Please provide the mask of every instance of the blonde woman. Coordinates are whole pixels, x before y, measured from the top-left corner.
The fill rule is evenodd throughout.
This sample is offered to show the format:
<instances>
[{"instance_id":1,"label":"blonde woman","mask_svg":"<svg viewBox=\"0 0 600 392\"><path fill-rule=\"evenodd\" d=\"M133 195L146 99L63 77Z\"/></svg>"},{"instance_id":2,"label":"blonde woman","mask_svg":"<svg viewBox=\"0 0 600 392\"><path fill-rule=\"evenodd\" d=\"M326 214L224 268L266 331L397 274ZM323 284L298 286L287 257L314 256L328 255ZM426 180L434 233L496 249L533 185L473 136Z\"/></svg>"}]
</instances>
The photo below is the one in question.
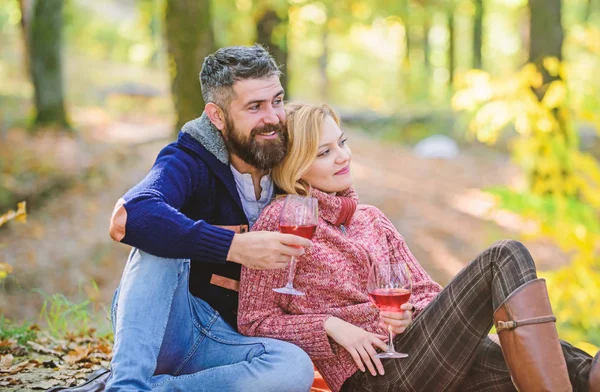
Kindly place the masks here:
<instances>
[{"instance_id":1,"label":"blonde woman","mask_svg":"<svg viewBox=\"0 0 600 392\"><path fill-rule=\"evenodd\" d=\"M586 391L600 388L600 369L588 354L558 339L544 280L537 278L535 264L526 248L519 242L509 240L495 243L462 270L444 290L432 280L413 256L402 237L381 211L372 206L358 204L358 196L352 187L351 164L352 155L338 117L327 105L291 104L287 107L288 155L272 172L276 185L287 194L311 195L319 200L319 220L312 246L298 261L293 284L307 296L293 296L276 293L271 289L283 286L289 272L285 270L242 270L238 324L241 332L253 336L263 336L290 341L306 351L333 391L514 391L516 386L521 391ZM405 304L402 312L380 312L370 303L366 285L370 262L399 258L407 264L413 278L412 303ZM263 211L252 230L277 231L283 201L280 197ZM409 353L408 358L382 361L375 357L378 348L385 349L386 325L395 333L394 344L398 351ZM487 336L493 323L498 328L501 347Z\"/></svg>"}]
</instances>

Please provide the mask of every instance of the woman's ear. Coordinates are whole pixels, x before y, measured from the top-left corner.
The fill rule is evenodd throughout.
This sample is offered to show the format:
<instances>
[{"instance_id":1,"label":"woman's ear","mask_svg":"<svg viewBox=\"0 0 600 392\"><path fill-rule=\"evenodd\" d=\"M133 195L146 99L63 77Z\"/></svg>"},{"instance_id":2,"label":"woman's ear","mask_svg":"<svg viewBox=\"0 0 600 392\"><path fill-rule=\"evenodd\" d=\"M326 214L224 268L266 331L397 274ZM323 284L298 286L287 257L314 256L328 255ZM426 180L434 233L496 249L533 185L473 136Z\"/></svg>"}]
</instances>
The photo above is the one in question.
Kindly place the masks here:
<instances>
[{"instance_id":1,"label":"woman's ear","mask_svg":"<svg viewBox=\"0 0 600 392\"><path fill-rule=\"evenodd\" d=\"M221 131L225 129L226 122L225 119L225 115L222 109L216 104L211 102L206 104L204 110L211 122L215 127Z\"/></svg>"}]
</instances>

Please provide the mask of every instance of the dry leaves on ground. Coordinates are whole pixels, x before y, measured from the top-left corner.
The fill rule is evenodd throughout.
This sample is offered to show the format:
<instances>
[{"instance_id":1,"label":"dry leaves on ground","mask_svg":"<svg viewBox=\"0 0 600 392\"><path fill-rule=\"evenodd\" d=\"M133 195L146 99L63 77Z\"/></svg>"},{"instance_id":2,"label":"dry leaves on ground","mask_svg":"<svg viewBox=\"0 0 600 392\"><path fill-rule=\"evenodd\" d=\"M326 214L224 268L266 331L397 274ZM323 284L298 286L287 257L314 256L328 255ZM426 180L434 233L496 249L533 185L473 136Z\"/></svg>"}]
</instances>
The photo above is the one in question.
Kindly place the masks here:
<instances>
[{"instance_id":1,"label":"dry leaves on ground","mask_svg":"<svg viewBox=\"0 0 600 392\"><path fill-rule=\"evenodd\" d=\"M27 341L27 347L20 346L14 339L0 340L0 389L7 390L21 391L28 390L44 390L56 386L73 386L83 383L91 372L102 367L108 367L112 356L112 345L108 339L93 336L93 332L88 335L69 335L63 339L58 339L44 332L39 332L35 341Z\"/></svg>"}]
</instances>

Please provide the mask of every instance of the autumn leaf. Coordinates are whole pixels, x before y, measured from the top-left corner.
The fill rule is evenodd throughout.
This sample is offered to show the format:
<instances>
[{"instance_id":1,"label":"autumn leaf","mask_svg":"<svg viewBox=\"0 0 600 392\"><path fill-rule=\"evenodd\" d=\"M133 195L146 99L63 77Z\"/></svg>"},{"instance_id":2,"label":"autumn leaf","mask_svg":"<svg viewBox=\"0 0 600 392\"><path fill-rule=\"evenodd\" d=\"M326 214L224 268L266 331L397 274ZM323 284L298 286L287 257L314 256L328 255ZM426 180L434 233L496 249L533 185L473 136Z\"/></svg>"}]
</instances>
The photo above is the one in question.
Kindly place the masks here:
<instances>
[{"instance_id":1,"label":"autumn leaf","mask_svg":"<svg viewBox=\"0 0 600 392\"><path fill-rule=\"evenodd\" d=\"M14 358L12 354L8 354L6 355L0 356L0 369L9 368L11 365Z\"/></svg>"},{"instance_id":2,"label":"autumn leaf","mask_svg":"<svg viewBox=\"0 0 600 392\"><path fill-rule=\"evenodd\" d=\"M13 268L10 264L2 262L0 262L0 281L8 276L8 274L12 273L13 272Z\"/></svg>"},{"instance_id":3,"label":"autumn leaf","mask_svg":"<svg viewBox=\"0 0 600 392\"><path fill-rule=\"evenodd\" d=\"M44 380L36 383L29 386L29 388L34 389L39 389L46 390L55 386L57 386L61 384L61 380L51 379L47 379L49 380Z\"/></svg>"},{"instance_id":4,"label":"autumn leaf","mask_svg":"<svg viewBox=\"0 0 600 392\"><path fill-rule=\"evenodd\" d=\"M5 374L13 375L22 371L26 369L30 369L35 367L39 364L37 361L33 360L26 360L7 368L0 368L0 374L4 373Z\"/></svg>"},{"instance_id":5,"label":"autumn leaf","mask_svg":"<svg viewBox=\"0 0 600 392\"><path fill-rule=\"evenodd\" d=\"M85 347L81 346L77 346L74 350L69 351L69 352L63 359L68 363L72 365L85 359L87 359L92 350L89 346Z\"/></svg>"},{"instance_id":6,"label":"autumn leaf","mask_svg":"<svg viewBox=\"0 0 600 392\"><path fill-rule=\"evenodd\" d=\"M23 383L21 380L12 378L13 377L9 377L1 380L0 381L0 387L13 386L22 385Z\"/></svg>"},{"instance_id":7,"label":"autumn leaf","mask_svg":"<svg viewBox=\"0 0 600 392\"><path fill-rule=\"evenodd\" d=\"M14 221L25 223L27 214L26 211L26 202L22 202L18 203L17 210L18 211L10 210L6 214L0 215L0 227L6 223L11 220L16 220Z\"/></svg>"},{"instance_id":8,"label":"autumn leaf","mask_svg":"<svg viewBox=\"0 0 600 392\"><path fill-rule=\"evenodd\" d=\"M59 352L58 351L47 348L37 343L32 341L28 341L27 344L31 346L34 350L40 353L47 354L55 355L59 357L63 354Z\"/></svg>"}]
</instances>

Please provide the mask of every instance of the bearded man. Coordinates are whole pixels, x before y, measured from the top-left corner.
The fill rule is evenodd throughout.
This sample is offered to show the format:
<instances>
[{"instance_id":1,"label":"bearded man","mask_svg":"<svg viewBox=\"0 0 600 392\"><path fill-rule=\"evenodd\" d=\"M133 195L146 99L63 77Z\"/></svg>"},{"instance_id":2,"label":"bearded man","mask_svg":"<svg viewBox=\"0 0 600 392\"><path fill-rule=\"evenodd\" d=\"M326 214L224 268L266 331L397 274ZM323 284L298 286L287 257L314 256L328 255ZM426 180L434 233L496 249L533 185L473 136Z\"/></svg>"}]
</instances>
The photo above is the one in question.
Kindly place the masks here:
<instances>
[{"instance_id":1,"label":"bearded man","mask_svg":"<svg viewBox=\"0 0 600 392\"><path fill-rule=\"evenodd\" d=\"M298 236L269 232L246 232L275 194L269 170L285 156L287 135L280 70L268 52L259 45L249 47L229 47L220 49L204 60L200 77L205 106L202 116L185 124L176 141L163 148L147 176L118 201L111 220L110 234L113 239L133 247L114 298L111 312L114 334L114 346L110 372L104 374L108 391L308 391L313 381L313 367L307 355L294 345L272 339L245 337L237 332L236 317L238 302L237 289L241 266L263 269L284 268L292 257L302 255L311 242Z\"/></svg>"}]
</instances>

